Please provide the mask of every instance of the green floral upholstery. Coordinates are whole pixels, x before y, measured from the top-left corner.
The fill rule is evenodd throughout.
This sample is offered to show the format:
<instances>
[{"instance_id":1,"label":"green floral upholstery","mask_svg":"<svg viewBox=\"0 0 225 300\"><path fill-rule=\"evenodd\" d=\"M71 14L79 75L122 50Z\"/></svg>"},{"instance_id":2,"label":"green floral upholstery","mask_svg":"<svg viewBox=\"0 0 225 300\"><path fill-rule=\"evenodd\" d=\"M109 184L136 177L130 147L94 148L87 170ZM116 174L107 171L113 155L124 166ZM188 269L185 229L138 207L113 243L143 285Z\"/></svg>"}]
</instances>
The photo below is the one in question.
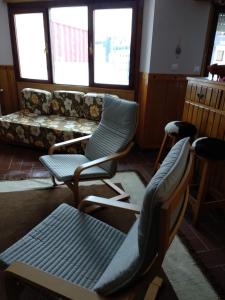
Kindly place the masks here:
<instances>
[{"instance_id":1,"label":"green floral upholstery","mask_svg":"<svg viewBox=\"0 0 225 300\"><path fill-rule=\"evenodd\" d=\"M93 133L98 126L98 122L93 121L82 118L76 118L53 115L39 115L27 112L22 110L18 112L8 115L0 117L0 138L8 142L29 145L48 149L52 144L56 143L86 135ZM71 146L66 148L67 152L76 153L81 153L83 150L79 144Z\"/></svg>"},{"instance_id":2,"label":"green floral upholstery","mask_svg":"<svg viewBox=\"0 0 225 300\"><path fill-rule=\"evenodd\" d=\"M50 113L50 107L52 98L52 94L50 92L43 90L28 88L26 88L21 91L21 104L22 108L26 109L26 111L40 115L46 115Z\"/></svg>"},{"instance_id":3,"label":"green floral upholstery","mask_svg":"<svg viewBox=\"0 0 225 300\"><path fill-rule=\"evenodd\" d=\"M21 91L21 105L22 109L18 112L0 117L0 139L4 141L16 144L20 144L34 146L47 149L53 144L93 133L97 127L101 118L103 101L105 94L93 93L84 94L83 92L73 91L58 90L51 92L43 90L30 88L26 88ZM65 149L68 153L82 153L83 151L81 144L77 144Z\"/></svg>"},{"instance_id":4,"label":"green floral upholstery","mask_svg":"<svg viewBox=\"0 0 225 300\"><path fill-rule=\"evenodd\" d=\"M84 95L83 112L84 119L85 118L90 120L99 121L101 120L102 109L103 105L103 99L105 95L106 94L96 93L88 93ZM114 95L110 95L117 98L119 98L118 97Z\"/></svg>"},{"instance_id":5,"label":"green floral upholstery","mask_svg":"<svg viewBox=\"0 0 225 300\"><path fill-rule=\"evenodd\" d=\"M53 97L51 105L53 114L80 118L78 117L83 117L83 113L82 109L83 105L84 93L75 91L54 91L53 93Z\"/></svg>"}]
</instances>

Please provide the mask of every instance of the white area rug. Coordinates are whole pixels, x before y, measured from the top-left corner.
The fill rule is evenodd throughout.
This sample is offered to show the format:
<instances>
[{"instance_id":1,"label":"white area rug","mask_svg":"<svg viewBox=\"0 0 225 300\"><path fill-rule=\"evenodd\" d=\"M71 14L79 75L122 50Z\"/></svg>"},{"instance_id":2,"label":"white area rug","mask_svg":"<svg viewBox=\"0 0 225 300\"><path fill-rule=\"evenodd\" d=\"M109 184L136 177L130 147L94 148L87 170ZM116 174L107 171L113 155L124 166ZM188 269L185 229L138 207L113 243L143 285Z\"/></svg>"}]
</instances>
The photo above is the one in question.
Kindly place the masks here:
<instances>
[{"instance_id":1,"label":"white area rug","mask_svg":"<svg viewBox=\"0 0 225 300\"><path fill-rule=\"evenodd\" d=\"M170 247L163 263L163 268L177 295L180 300L219 300L219 298L198 267L179 237L176 237ZM119 172L113 177L112 181L117 183L120 182L126 191L131 195L130 202L141 205L145 189L144 185L137 174L134 172ZM51 179L29 179L31 180L7 181L0 181L0 192L10 192L34 189L47 188L52 185ZM82 185L95 184L102 184L101 180L100 181L83 182Z\"/></svg>"}]
</instances>

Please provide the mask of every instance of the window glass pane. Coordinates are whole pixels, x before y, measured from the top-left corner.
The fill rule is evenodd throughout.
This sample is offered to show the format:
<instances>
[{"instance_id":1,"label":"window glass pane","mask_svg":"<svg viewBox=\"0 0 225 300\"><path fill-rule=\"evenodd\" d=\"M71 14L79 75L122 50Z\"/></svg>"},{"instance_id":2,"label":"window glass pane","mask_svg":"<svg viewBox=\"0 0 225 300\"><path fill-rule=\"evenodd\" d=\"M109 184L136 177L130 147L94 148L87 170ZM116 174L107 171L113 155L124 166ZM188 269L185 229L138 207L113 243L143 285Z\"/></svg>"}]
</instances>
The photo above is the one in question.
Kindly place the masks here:
<instances>
[{"instance_id":1,"label":"window glass pane","mask_svg":"<svg viewBox=\"0 0 225 300\"><path fill-rule=\"evenodd\" d=\"M215 37L212 55L210 64L215 64L213 63L221 64L225 64L225 54L224 56L225 48L225 15L224 13L220 13L219 15L217 27Z\"/></svg>"},{"instance_id":2,"label":"window glass pane","mask_svg":"<svg viewBox=\"0 0 225 300\"><path fill-rule=\"evenodd\" d=\"M131 37L132 17L132 11L131 7L126 9L107 9L95 10L94 15L94 81L97 83L110 84L129 85L130 54Z\"/></svg>"},{"instance_id":3,"label":"window glass pane","mask_svg":"<svg viewBox=\"0 0 225 300\"><path fill-rule=\"evenodd\" d=\"M20 76L23 78L35 79L46 80L48 79L47 68L47 63L45 47L45 37L44 30L43 13L30 13L28 14L15 14L15 25L17 44L18 55L20 71Z\"/></svg>"},{"instance_id":4,"label":"window glass pane","mask_svg":"<svg viewBox=\"0 0 225 300\"><path fill-rule=\"evenodd\" d=\"M54 83L66 84L85 85L89 85L88 60L88 12L87 7L65 7L61 8L54 8L50 9L50 30L52 55L53 71L53 77Z\"/></svg>"}]
</instances>

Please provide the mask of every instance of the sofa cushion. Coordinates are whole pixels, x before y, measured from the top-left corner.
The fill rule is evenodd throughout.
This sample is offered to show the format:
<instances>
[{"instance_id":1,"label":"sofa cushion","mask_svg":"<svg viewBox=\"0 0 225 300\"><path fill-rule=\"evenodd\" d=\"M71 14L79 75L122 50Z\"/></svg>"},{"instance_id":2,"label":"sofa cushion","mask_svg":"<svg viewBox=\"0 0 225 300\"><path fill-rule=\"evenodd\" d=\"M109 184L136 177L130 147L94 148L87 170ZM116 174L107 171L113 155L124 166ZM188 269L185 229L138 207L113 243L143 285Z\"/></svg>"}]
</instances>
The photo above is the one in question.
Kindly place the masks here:
<instances>
[{"instance_id":1,"label":"sofa cushion","mask_svg":"<svg viewBox=\"0 0 225 300\"><path fill-rule=\"evenodd\" d=\"M52 94L48 91L38 89L26 88L21 91L21 105L26 111L37 114L38 115L45 115L50 114L50 107L52 98Z\"/></svg>"},{"instance_id":2,"label":"sofa cushion","mask_svg":"<svg viewBox=\"0 0 225 300\"><path fill-rule=\"evenodd\" d=\"M94 121L88 120L81 118L75 119L72 117L68 117L53 115L38 115L31 113L24 113L24 111L20 111L15 113L0 117L0 138L3 140L8 142L22 144L39 147L48 149L52 145L56 143L86 135L93 133L97 129L98 123ZM67 152L75 153L79 152L79 153L83 152L83 151L79 143L67 148Z\"/></svg>"},{"instance_id":3,"label":"sofa cushion","mask_svg":"<svg viewBox=\"0 0 225 300\"><path fill-rule=\"evenodd\" d=\"M83 112L84 119L85 118L91 120L100 121L103 108L103 100L106 95L107 94L95 93L88 93L84 95ZM119 97L115 95L114 95L109 95L117 98Z\"/></svg>"},{"instance_id":4,"label":"sofa cushion","mask_svg":"<svg viewBox=\"0 0 225 300\"><path fill-rule=\"evenodd\" d=\"M70 91L58 90L53 92L53 96L51 108L52 108L52 113L54 114L72 117L83 117L83 110L82 110L84 98L84 93L76 91Z\"/></svg>"}]
</instances>

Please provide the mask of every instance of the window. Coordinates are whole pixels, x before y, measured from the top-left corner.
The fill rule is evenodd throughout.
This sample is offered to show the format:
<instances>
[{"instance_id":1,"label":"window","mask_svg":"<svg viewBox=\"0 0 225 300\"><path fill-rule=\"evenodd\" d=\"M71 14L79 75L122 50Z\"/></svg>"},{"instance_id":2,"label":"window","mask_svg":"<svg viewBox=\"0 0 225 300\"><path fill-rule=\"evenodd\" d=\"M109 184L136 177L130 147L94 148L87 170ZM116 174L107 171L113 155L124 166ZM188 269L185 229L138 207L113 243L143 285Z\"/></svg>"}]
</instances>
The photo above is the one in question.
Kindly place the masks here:
<instances>
[{"instance_id":1,"label":"window","mask_svg":"<svg viewBox=\"0 0 225 300\"><path fill-rule=\"evenodd\" d=\"M47 72L46 47L45 42L45 38L43 17L43 13L32 13L30 14L21 14L15 15L15 26L18 57L20 73L21 78L29 78L34 79L47 80L48 77ZM35 35L32 33L35 32Z\"/></svg>"},{"instance_id":2,"label":"window","mask_svg":"<svg viewBox=\"0 0 225 300\"><path fill-rule=\"evenodd\" d=\"M217 22L214 39L212 52L210 64L214 64L216 63L221 64L225 64L225 59L224 55L225 47L225 14L223 13L219 13L218 16Z\"/></svg>"},{"instance_id":3,"label":"window","mask_svg":"<svg viewBox=\"0 0 225 300\"><path fill-rule=\"evenodd\" d=\"M95 10L94 13L94 80L96 83L119 84L128 85L129 83L130 50L131 42L132 11L132 9L111 9Z\"/></svg>"},{"instance_id":4,"label":"window","mask_svg":"<svg viewBox=\"0 0 225 300\"><path fill-rule=\"evenodd\" d=\"M9 4L9 11L13 44L13 48L17 79L20 80L41 81L51 83L90 86L105 86L130 88L134 87L135 76L138 72L139 59L137 55L140 49L140 27L136 20L141 11L140 1L136 0L127 1L123 0L111 3L103 1L95 5L90 1L93 4L77 5L77 0L70 0L70 6L60 7L58 3L53 1L42 2L41 8L39 3Z\"/></svg>"},{"instance_id":5,"label":"window","mask_svg":"<svg viewBox=\"0 0 225 300\"><path fill-rule=\"evenodd\" d=\"M67 7L63 8L53 8L49 10L50 20L50 27L51 47L53 71L53 82L61 84L88 85L89 76L88 71L88 12L87 7Z\"/></svg>"}]
</instances>

